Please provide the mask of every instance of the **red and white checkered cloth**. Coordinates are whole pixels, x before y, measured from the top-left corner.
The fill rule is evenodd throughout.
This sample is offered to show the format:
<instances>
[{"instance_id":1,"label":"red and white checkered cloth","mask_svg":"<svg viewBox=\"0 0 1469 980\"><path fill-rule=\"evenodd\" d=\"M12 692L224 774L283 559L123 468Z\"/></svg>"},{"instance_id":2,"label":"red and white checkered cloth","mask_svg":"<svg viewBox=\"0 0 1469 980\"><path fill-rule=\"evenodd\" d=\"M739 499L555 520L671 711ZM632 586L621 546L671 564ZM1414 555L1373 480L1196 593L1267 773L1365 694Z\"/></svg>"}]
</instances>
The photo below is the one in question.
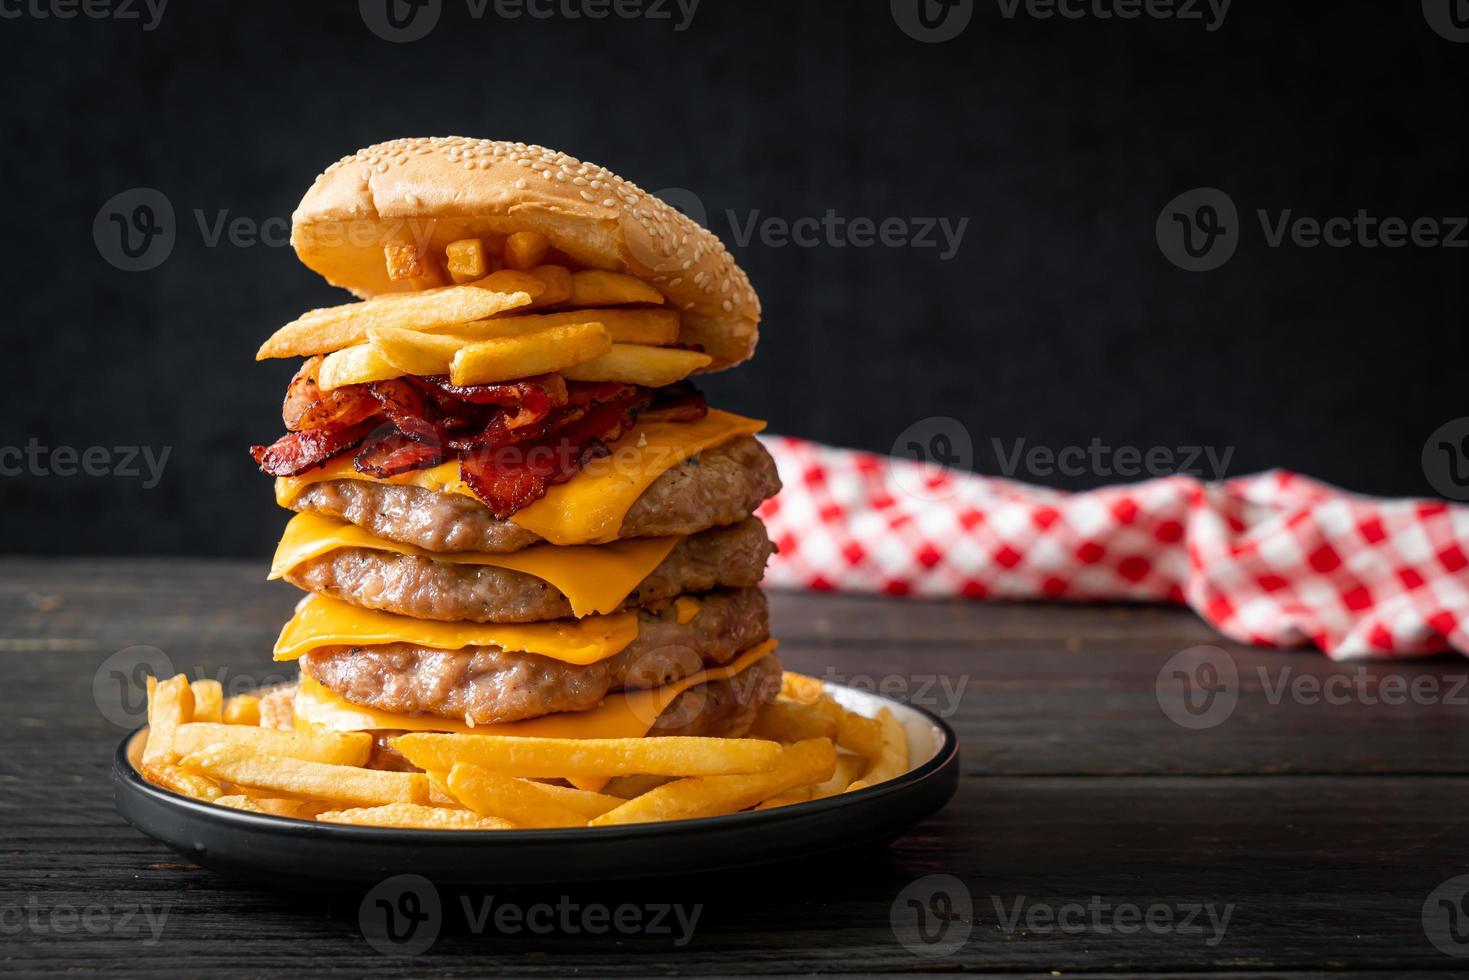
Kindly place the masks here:
<instances>
[{"instance_id":1,"label":"red and white checkered cloth","mask_svg":"<svg viewBox=\"0 0 1469 980\"><path fill-rule=\"evenodd\" d=\"M1469 507L1419 500L1384 500L1357 496L1287 471L1274 471L1209 485L1182 475L1070 494L912 461L834 448L788 437L764 436L786 488L759 511L780 551L768 568L767 583L777 586L899 595L1018 599L1139 600L1186 603L1227 637L1268 647L1314 644L1336 659L1417 655L1453 649L1469 654Z\"/></svg>"}]
</instances>

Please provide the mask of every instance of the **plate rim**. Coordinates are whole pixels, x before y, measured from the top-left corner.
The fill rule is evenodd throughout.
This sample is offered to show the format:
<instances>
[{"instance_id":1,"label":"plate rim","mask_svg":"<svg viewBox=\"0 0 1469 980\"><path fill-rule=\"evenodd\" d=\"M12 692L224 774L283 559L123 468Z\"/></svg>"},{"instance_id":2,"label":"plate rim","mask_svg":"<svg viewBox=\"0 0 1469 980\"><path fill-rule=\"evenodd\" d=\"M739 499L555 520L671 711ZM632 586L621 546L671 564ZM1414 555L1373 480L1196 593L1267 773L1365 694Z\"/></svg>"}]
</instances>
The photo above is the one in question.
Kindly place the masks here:
<instances>
[{"instance_id":1,"label":"plate rim","mask_svg":"<svg viewBox=\"0 0 1469 980\"><path fill-rule=\"evenodd\" d=\"M366 845L387 843L424 845L502 842L509 844L605 843L670 833L719 828L737 829L744 826L836 812L878 800L929 779L951 764L957 765L960 739L948 721L925 707L898 701L885 695L826 681L824 687L852 691L917 713L942 736L930 759L898 776L855 792L844 792L822 799L761 811L746 811L712 816L599 827L523 828L503 830L477 830L381 827L326 823L235 809L193 799L149 782L127 756L130 743L147 727L146 723L125 733L113 755L113 780L164 805L178 807L210 822L268 831L326 835L345 843L359 841Z\"/></svg>"}]
</instances>

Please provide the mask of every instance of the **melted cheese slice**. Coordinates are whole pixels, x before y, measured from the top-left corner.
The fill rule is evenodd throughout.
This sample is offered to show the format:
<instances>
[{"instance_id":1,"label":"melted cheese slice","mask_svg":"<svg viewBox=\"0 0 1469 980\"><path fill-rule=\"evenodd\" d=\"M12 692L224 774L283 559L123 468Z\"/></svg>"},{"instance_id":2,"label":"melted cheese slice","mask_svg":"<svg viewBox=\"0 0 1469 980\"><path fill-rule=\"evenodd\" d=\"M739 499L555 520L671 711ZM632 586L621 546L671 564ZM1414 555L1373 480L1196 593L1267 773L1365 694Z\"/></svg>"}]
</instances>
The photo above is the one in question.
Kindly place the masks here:
<instances>
[{"instance_id":1,"label":"melted cheese slice","mask_svg":"<svg viewBox=\"0 0 1469 980\"><path fill-rule=\"evenodd\" d=\"M764 429L763 422L713 409L700 422L650 422L638 424L612 446L610 456L590 461L585 469L566 483L551 487L543 498L513 514L509 520L556 545L600 544L615 539L629 508L662 473L694 455L741 436L752 435ZM351 454L343 454L316 470L300 476L276 479L276 501L285 508L309 484L331 480L352 479L420 487L428 490L475 496L460 477L457 461L381 479L368 477L355 471Z\"/></svg>"},{"instance_id":2,"label":"melted cheese slice","mask_svg":"<svg viewBox=\"0 0 1469 980\"><path fill-rule=\"evenodd\" d=\"M274 647L275 661L295 660L309 651L326 646L369 646L390 643L406 643L435 649L456 650L472 646L495 646L507 651L531 653L581 667L615 656L639 635L637 613L630 612L524 624L487 624L427 621L360 607L323 595L311 594L301 601L292 619L285 625Z\"/></svg>"},{"instance_id":3,"label":"melted cheese slice","mask_svg":"<svg viewBox=\"0 0 1469 980\"><path fill-rule=\"evenodd\" d=\"M303 673L294 700L295 729L304 733L391 730L563 738L633 738L645 736L656 719L682 692L698 684L734 677L774 650L778 642L771 639L749 649L725 666L705 670L656 689L610 693L597 708L582 712L561 713L515 722L474 726L438 716L396 714L350 703ZM578 788L597 791L609 780L599 777L576 777L569 780Z\"/></svg>"},{"instance_id":4,"label":"melted cheese slice","mask_svg":"<svg viewBox=\"0 0 1469 980\"><path fill-rule=\"evenodd\" d=\"M681 537L627 539L603 545L563 547L549 544L536 546L511 554L497 555L474 552L436 553L375 537L359 527L313 514L297 514L288 524L276 550L269 578L273 580L309 560L343 548L372 549L448 563L490 566L517 571L542 579L566 595L577 618L612 611L669 555Z\"/></svg>"}]
</instances>

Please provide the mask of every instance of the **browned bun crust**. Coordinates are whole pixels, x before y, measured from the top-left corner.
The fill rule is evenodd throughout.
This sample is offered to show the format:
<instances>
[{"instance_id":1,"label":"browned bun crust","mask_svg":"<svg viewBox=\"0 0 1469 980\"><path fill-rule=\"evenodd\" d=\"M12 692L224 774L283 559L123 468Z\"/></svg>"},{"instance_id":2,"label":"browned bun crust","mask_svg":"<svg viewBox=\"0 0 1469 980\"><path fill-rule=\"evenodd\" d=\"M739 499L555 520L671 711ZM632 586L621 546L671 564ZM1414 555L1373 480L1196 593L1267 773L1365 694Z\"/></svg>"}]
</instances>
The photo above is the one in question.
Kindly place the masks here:
<instances>
[{"instance_id":1,"label":"browned bun crust","mask_svg":"<svg viewBox=\"0 0 1469 980\"><path fill-rule=\"evenodd\" d=\"M388 280L382 246L411 243L439 250L465 236L498 239L517 231L537 231L547 236L555 248L581 265L633 274L658 288L684 317L680 343L701 345L715 360L708 370L724 369L750 357L758 339L760 303L748 279L718 237L663 201L605 169L546 148L518 143L450 137L400 139L368 147L335 163L317 178L293 215L292 243L302 261L329 281L363 297L415 288L410 282Z\"/></svg>"}]
</instances>

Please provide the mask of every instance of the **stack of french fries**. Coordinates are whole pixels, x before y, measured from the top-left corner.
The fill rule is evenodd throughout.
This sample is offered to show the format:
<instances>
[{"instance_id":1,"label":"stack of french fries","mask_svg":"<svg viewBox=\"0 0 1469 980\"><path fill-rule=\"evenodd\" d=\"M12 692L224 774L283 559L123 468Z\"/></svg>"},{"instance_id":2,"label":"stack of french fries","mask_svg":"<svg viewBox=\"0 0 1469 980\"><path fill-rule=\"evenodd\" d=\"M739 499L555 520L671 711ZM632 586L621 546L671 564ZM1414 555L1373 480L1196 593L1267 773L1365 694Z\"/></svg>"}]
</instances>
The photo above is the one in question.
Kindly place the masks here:
<instances>
[{"instance_id":1,"label":"stack of french fries","mask_svg":"<svg viewBox=\"0 0 1469 980\"><path fill-rule=\"evenodd\" d=\"M679 312L633 304L664 304L664 296L650 285L630 275L595 269L572 271L561 265L542 264L550 242L541 234L522 232L510 235L503 244L505 268L478 238L452 242L447 249L445 274L409 276L432 267L431 257L412 245L388 246L388 266L394 269L394 255L412 257L397 277L428 284L413 292L385 294L360 302L313 310L278 330L257 352L257 359L324 354L316 379L322 390L413 375L447 375L456 386L494 383L554 372L572 381L614 381L656 388L674 383L712 363L709 354L675 347L681 330ZM578 306L562 312L534 312L547 306Z\"/></svg>"},{"instance_id":2,"label":"stack of french fries","mask_svg":"<svg viewBox=\"0 0 1469 980\"><path fill-rule=\"evenodd\" d=\"M410 732L391 739L391 746L422 772L367 769L374 737L366 732L311 734L261 727L260 699L252 694L224 698L218 680L189 681L185 675L149 682L148 729L141 756L141 770L152 783L193 799L252 812L329 823L418 829L483 830L606 826L687 819L787 806L865 788L900 775L909 767L909 746L902 725L886 707L873 720L845 709L828 696L816 678L785 672L780 697L763 708L747 738L662 737L583 739ZM572 788L567 777L610 777L601 793Z\"/></svg>"}]
</instances>

